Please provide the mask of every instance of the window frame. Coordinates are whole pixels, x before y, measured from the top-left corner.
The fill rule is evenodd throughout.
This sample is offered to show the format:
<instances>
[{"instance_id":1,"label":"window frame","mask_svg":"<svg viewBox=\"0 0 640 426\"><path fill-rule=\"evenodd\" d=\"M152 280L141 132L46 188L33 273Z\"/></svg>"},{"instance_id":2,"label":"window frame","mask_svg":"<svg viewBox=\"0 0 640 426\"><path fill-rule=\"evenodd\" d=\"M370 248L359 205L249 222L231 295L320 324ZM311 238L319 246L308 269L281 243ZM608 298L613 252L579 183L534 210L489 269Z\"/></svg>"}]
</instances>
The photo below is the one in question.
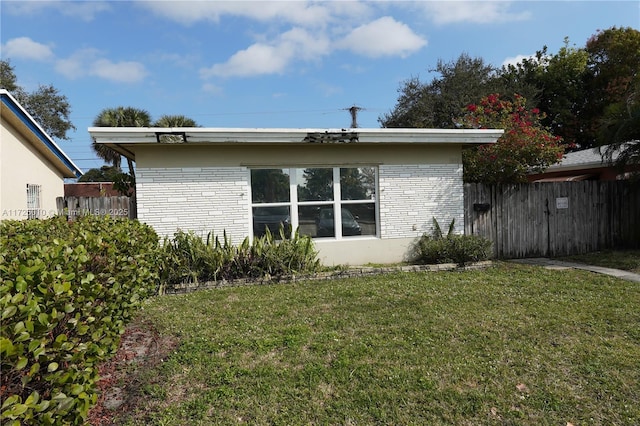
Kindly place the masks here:
<instances>
[{"instance_id":1,"label":"window frame","mask_svg":"<svg viewBox=\"0 0 640 426\"><path fill-rule=\"evenodd\" d=\"M280 167L276 166L250 167L249 172L250 201L249 205L250 219L250 239L255 238L254 231L254 207L276 207L285 206L289 207L290 217L290 226L294 230L299 228L299 207L310 206L331 206L333 210L334 222L334 235L326 237L316 236L311 238L321 240L344 240L380 238L379 188L379 165L365 165L315 166ZM252 180L252 170L274 169L287 170L289 178L289 201L283 202L257 203L253 201ZM299 171L310 168L323 169L332 169L333 200L325 200L299 201L298 197ZM349 169L352 168L372 168L374 172L374 193L371 199L341 200L341 190L340 173L341 169ZM347 206L356 205L373 204L375 225L375 234L344 236L342 231L342 209Z\"/></svg>"}]
</instances>

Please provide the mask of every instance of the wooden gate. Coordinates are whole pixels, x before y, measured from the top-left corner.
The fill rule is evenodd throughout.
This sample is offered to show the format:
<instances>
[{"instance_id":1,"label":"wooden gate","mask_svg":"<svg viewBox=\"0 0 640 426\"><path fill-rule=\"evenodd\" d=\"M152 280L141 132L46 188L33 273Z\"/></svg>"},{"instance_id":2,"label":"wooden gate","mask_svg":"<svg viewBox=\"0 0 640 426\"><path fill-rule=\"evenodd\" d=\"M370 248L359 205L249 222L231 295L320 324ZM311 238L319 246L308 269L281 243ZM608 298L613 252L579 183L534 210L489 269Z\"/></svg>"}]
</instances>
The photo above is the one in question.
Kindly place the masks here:
<instances>
[{"instance_id":1,"label":"wooden gate","mask_svg":"<svg viewBox=\"0 0 640 426\"><path fill-rule=\"evenodd\" d=\"M494 256L501 258L521 258L525 257L569 255L623 247L634 248L640 247L640 185L624 181L583 181L500 185L465 184L465 233L484 236L493 242Z\"/></svg>"}]
</instances>

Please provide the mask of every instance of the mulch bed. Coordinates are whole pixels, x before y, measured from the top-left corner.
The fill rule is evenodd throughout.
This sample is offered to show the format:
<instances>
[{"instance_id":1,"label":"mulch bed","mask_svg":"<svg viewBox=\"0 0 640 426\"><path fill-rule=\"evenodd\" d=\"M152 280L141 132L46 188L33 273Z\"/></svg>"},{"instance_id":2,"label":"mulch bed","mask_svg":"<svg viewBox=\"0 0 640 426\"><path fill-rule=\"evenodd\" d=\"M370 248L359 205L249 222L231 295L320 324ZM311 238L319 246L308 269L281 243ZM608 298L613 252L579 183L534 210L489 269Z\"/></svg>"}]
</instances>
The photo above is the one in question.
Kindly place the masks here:
<instances>
[{"instance_id":1,"label":"mulch bed","mask_svg":"<svg viewBox=\"0 0 640 426\"><path fill-rule=\"evenodd\" d=\"M97 403L90 409L88 421L91 426L114 426L117 415L134 409L137 402L136 396L139 385L135 369L141 367L152 368L160 363L177 345L177 341L173 338L162 336L157 331L149 322L133 321L127 328L121 338L120 344L116 353L113 357L99 366L100 379L97 384L99 394Z\"/></svg>"}]
</instances>

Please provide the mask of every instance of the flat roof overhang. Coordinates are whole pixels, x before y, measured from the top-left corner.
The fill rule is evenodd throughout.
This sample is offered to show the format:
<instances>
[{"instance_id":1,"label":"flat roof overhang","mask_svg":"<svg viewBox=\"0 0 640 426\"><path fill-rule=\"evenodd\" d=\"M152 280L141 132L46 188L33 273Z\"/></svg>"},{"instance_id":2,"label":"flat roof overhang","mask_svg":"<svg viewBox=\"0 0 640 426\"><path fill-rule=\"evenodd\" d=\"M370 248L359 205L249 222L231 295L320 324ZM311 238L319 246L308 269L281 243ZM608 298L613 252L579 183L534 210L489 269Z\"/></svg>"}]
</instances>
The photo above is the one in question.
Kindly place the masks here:
<instances>
[{"instance_id":1,"label":"flat roof overhang","mask_svg":"<svg viewBox=\"0 0 640 426\"><path fill-rule=\"evenodd\" d=\"M281 128L156 128L90 127L88 130L93 140L97 143L106 145L123 155L135 160L135 147L141 145L245 145L264 144L270 145L345 144L452 144L471 145L495 143L504 131L500 129L424 129L390 128L322 129L315 128L303 129Z\"/></svg>"}]
</instances>

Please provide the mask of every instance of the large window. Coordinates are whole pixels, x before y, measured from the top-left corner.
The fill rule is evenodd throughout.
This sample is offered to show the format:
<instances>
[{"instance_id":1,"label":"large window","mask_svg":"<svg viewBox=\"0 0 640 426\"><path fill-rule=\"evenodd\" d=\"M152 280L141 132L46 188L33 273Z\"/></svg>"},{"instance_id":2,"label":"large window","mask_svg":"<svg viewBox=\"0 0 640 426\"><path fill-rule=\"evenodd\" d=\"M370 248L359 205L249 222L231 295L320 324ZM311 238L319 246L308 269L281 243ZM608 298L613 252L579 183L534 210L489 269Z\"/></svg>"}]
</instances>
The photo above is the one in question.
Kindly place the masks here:
<instances>
[{"instance_id":1,"label":"large window","mask_svg":"<svg viewBox=\"0 0 640 426\"><path fill-rule=\"evenodd\" d=\"M300 234L315 237L345 238L359 236L377 236L376 179L377 168L373 167L356 167L346 168L335 167L331 168L251 169L253 236L263 236L267 228L277 237L281 225L288 233L292 229L298 229Z\"/></svg>"}]
</instances>

